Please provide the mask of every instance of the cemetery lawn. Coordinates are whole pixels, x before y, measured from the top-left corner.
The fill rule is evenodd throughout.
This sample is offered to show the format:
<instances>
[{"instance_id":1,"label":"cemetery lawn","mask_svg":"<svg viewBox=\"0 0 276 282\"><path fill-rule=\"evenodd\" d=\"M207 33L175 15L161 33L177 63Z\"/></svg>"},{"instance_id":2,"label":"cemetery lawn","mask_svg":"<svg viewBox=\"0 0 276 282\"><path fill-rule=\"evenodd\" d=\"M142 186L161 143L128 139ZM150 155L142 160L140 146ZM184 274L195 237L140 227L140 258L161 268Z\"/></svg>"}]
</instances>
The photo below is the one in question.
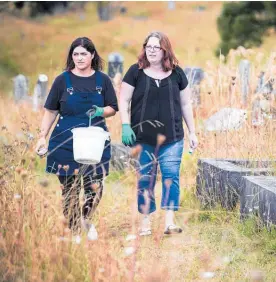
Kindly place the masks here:
<instances>
[{"instance_id":1,"label":"cemetery lawn","mask_svg":"<svg viewBox=\"0 0 276 282\"><path fill-rule=\"evenodd\" d=\"M252 126L250 114L240 131L204 132L203 121L222 107L229 106L229 77L237 71L241 54L237 52L232 62L215 59L213 53L219 41L216 25L216 19L222 6L221 2L206 2L199 4L207 7L204 12L196 12L195 8L199 3L176 3L180 9L166 13L166 2L145 2L141 5L134 2L123 3L129 10L129 14L116 16L111 22L99 23L93 3L87 3L84 21L78 12L40 18L34 21L3 16L0 31L1 46L0 51L0 121L1 127L0 146L0 281L136 281L258 281L276 281L275 257L276 253L276 231L267 232L254 217L243 223L239 220L239 206L232 212L227 212L218 207L211 210L202 210L195 196L195 184L197 169L198 158L273 159L276 154L276 133L275 122L267 119L262 127ZM136 181L134 171L112 172L106 181L105 192L94 219L101 238L95 242L87 242L84 234L80 244L71 244L69 231L62 215L61 204L61 192L56 177L44 174L45 159L41 160L34 153L37 132L43 112L32 112L27 104L14 105L11 96L12 83L10 79L20 71L30 79L30 96L39 73L47 74L50 84L63 68L68 47L74 38L81 36L91 36L104 59L113 51L119 51L125 58L125 70L135 62L145 35L156 28L169 34L181 66L196 65L204 68L209 78L202 84L202 106L194 111L200 144L192 156L184 152L181 170L181 207L177 217L177 223L184 227L183 233L176 236L163 236L164 214L159 208L153 219L153 236L126 241L127 235L137 234L138 222L136 207ZM266 59L266 48L259 47L253 57L248 51L242 51L251 58L256 74L262 69ZM107 121L113 142L121 142L121 124L118 114ZM251 104L241 107L238 83L231 100L231 106L251 111ZM157 200L160 204L160 180L156 188ZM270 38L265 40L264 46L273 46ZM257 85L256 75L252 79L252 90ZM147 20L132 20L141 16L150 16ZM185 148L187 153L188 141L185 136Z\"/></svg>"},{"instance_id":2,"label":"cemetery lawn","mask_svg":"<svg viewBox=\"0 0 276 282\"><path fill-rule=\"evenodd\" d=\"M117 13L111 22L99 22L96 11L96 3L87 3L85 13L79 12L70 12L61 15L40 17L32 21L25 19L1 15L2 24L0 28L0 37L1 43L0 52L0 78L0 88L3 92L11 88L11 74L23 73L30 79L30 95L36 82L38 74L43 73L47 75L51 83L56 76L61 73L64 67L67 53L69 46L74 39L81 36L86 36L92 39L101 56L107 61L108 54L115 51L122 53L125 61L124 72L131 64L135 63L145 37L151 30L160 30L168 34L174 47L181 66L193 64L204 67L207 60L215 58L213 51L219 41L218 34L216 30L216 18L223 3L203 3L208 8L202 13L196 11L197 3L177 3L178 10L167 12L167 2L145 2L141 5L134 2L122 2L128 8L128 13L124 15ZM199 28L193 24L196 17ZM142 15L147 20L138 20ZM186 29L183 35L183 25Z\"/></svg>"},{"instance_id":3,"label":"cemetery lawn","mask_svg":"<svg viewBox=\"0 0 276 282\"><path fill-rule=\"evenodd\" d=\"M250 126L228 137L223 134L199 134L202 143L194 155L184 154L181 171L181 207L177 215L177 223L184 228L183 233L175 236L164 236L164 212L159 209L153 216L153 235L131 241L126 240L128 235L137 234L138 224L138 217L136 209L136 186L135 174L132 170L125 173L113 171L107 179L103 198L94 218L99 234L99 241L89 243L83 233L81 244L73 244L70 240L71 236L62 215L61 204L61 191L55 175L48 176L44 172L45 161L36 156L33 149L35 141L25 137L28 132L34 133L39 124L41 114L26 111L26 104L18 107L8 100L2 100L0 120L6 127L2 129L3 134L0 155L2 165L0 169L1 177L0 203L1 215L0 248L0 276L6 281L143 281L203 281L208 278L212 281L263 281L255 278L273 281L276 276L275 262L276 246L276 231L269 232L261 227L257 219L251 219L244 223L240 223L238 208L232 212L225 211L218 207L211 210L202 210L195 196L195 181L198 158L207 156L226 157L244 157L251 158L262 156L269 156L270 152L263 148L272 148L275 133L256 145L254 141L259 136L270 136L269 124L257 132L250 130ZM117 114L112 121L111 133L119 138L120 121ZM159 180L156 187L158 207L160 202L161 185ZM243 147L238 147L240 139L244 140ZM254 142L255 154L250 149Z\"/></svg>"}]
</instances>

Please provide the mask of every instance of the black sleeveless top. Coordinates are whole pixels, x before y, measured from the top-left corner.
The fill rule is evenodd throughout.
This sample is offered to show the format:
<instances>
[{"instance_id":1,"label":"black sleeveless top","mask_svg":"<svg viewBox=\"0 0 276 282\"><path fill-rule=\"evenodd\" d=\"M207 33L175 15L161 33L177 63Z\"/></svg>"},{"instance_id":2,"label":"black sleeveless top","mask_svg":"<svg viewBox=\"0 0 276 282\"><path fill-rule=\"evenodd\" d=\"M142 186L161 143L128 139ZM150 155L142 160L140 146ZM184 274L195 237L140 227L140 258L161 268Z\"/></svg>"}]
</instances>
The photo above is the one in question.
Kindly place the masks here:
<instances>
[{"instance_id":1,"label":"black sleeveless top","mask_svg":"<svg viewBox=\"0 0 276 282\"><path fill-rule=\"evenodd\" d=\"M143 69L139 69L138 64L134 64L129 69L125 75L123 81L135 87L132 98L131 105L131 125L136 135L137 141L139 143L144 143L152 145L156 145L157 141L157 135L160 134L165 135L166 139L163 144L166 144L178 141L184 138L184 133L182 121L182 116L180 98L180 91L186 88L188 84L187 78L183 70L177 66L172 72L170 76L161 80L156 80L144 73Z\"/></svg>"}]
</instances>

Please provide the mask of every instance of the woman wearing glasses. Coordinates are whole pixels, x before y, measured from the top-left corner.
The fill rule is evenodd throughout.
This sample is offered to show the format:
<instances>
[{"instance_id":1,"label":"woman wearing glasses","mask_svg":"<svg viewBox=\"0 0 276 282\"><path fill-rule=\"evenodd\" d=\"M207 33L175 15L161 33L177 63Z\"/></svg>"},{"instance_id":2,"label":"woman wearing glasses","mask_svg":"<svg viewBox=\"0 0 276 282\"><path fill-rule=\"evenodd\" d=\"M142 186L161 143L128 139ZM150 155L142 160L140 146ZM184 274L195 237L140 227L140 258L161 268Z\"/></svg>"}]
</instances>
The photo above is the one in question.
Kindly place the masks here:
<instances>
[{"instance_id":1,"label":"woman wearing glasses","mask_svg":"<svg viewBox=\"0 0 276 282\"><path fill-rule=\"evenodd\" d=\"M182 229L174 223L174 212L179 209L179 198L180 194L179 183L179 174L184 142L184 134L182 122L183 117L189 131L190 148L196 149L198 141L196 136L192 108L190 100L190 90L188 86L188 81L183 71L179 66L167 36L160 32L152 32L145 39L141 53L138 58L138 62L130 67L124 77L120 94L120 112L122 124L122 142L126 145L131 146L139 144L142 149L139 157L138 176L138 210L141 214L141 224L140 235L151 235L151 229L150 214L156 210L154 191L158 162L162 176L162 193L161 208L166 210L164 234L181 233Z\"/></svg>"}]
</instances>

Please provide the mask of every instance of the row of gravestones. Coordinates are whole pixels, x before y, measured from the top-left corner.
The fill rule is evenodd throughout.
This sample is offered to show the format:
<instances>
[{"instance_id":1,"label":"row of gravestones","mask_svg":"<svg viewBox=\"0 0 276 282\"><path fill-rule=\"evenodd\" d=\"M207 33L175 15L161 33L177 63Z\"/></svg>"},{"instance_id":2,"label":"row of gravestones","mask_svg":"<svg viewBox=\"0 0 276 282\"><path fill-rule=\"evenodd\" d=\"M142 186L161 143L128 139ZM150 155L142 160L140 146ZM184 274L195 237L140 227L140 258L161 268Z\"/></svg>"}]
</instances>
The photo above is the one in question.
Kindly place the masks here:
<instances>
[{"instance_id":1,"label":"row of gravestones","mask_svg":"<svg viewBox=\"0 0 276 282\"><path fill-rule=\"evenodd\" d=\"M192 90L192 96L193 104L196 106L200 105L200 84L204 77L204 73L201 68L193 67L186 67L184 70L188 78L189 84ZM25 101L31 99L28 95L29 91L28 84L28 79L24 75L20 74L13 79L14 83L14 98L16 102ZM33 101L33 109L36 111L45 99L47 94L48 78L46 75L40 74L37 83L34 90ZM118 53L114 52L108 56L108 74L110 78L114 78L117 73L123 74L124 59L122 55Z\"/></svg>"},{"instance_id":2,"label":"row of gravestones","mask_svg":"<svg viewBox=\"0 0 276 282\"><path fill-rule=\"evenodd\" d=\"M13 78L13 91L14 99L16 103L23 102L31 102L33 106L33 111L37 111L43 104L47 96L48 90L48 77L44 74L40 74L36 83L32 97L28 96L29 91L29 87L28 78L21 74L20 74ZM123 66L124 60L122 56L118 53L111 53L108 58L108 75L113 79L117 73L123 73Z\"/></svg>"},{"instance_id":3,"label":"row of gravestones","mask_svg":"<svg viewBox=\"0 0 276 282\"><path fill-rule=\"evenodd\" d=\"M276 89L273 89L274 78L272 76L265 81L265 72L262 71L258 77L258 81L257 86L251 99L252 100L251 109L252 125L257 126L262 125L266 119L276 119L276 109L273 108L273 102L276 98ZM242 109L232 108L222 108L217 112L205 121L204 128L208 131L215 131L236 130L242 127L245 122L247 118L247 111ZM243 105L246 105L249 99L250 87L250 72L251 65L250 61L246 60L241 60L239 65L241 101Z\"/></svg>"},{"instance_id":4,"label":"row of gravestones","mask_svg":"<svg viewBox=\"0 0 276 282\"><path fill-rule=\"evenodd\" d=\"M103 21L108 21L112 19L115 13L119 11L120 14L125 14L127 11L127 7L120 3L116 3L108 1L101 1L97 2L97 12L100 20ZM167 6L168 10L176 10L176 1L170 0L168 1L167 2ZM205 6L200 5L195 7L196 11L199 12L206 10ZM140 19L145 18L140 16L141 17L135 17L135 19Z\"/></svg>"},{"instance_id":5,"label":"row of gravestones","mask_svg":"<svg viewBox=\"0 0 276 282\"><path fill-rule=\"evenodd\" d=\"M276 183L275 160L255 160L233 159L199 159L198 164L198 168L196 180L196 195L200 202L203 208L213 208L218 204L228 210L233 210L237 207L239 202L241 220L253 216L259 216L263 223L268 227L272 225L276 225ZM130 148L120 144L111 144L112 156L111 163L112 169L118 171L135 170L139 164L136 158L132 156Z\"/></svg>"},{"instance_id":6,"label":"row of gravestones","mask_svg":"<svg viewBox=\"0 0 276 282\"><path fill-rule=\"evenodd\" d=\"M253 99L252 109L253 117L252 122L255 126L263 123L263 118L266 114L269 119L271 114L270 107L270 100L276 95L276 91L273 87L273 78L266 82L264 79L265 72L261 72L255 92L257 98ZM205 128L210 131L215 130L224 130L224 124L229 124L229 120L231 120L230 125L237 120L237 125L232 126L239 128L246 118L246 111L238 109L226 108L211 117L206 122ZM194 107L198 107L201 103L200 94L200 85L204 77L204 72L201 68L195 67L187 67L183 69L187 76L192 93L192 102ZM241 60L239 67L241 94L241 100L244 105L246 105L248 99L250 86L250 62L247 60ZM36 111L46 98L48 79L46 75L40 75L34 90L34 94L32 98L33 106L33 110ZM30 98L28 96L28 80L23 75L19 75L14 78L14 97L16 102L23 101ZM117 73L122 74L123 70L124 59L122 55L114 52L108 56L108 73L109 77L114 78ZM221 116L221 120L217 119ZM232 129L231 127L226 129Z\"/></svg>"},{"instance_id":7,"label":"row of gravestones","mask_svg":"<svg viewBox=\"0 0 276 282\"><path fill-rule=\"evenodd\" d=\"M199 159L198 164L198 168L196 180L196 193L197 197L204 208L213 208L218 204L228 210L234 210L238 205L240 209L240 215L242 219L253 216L258 216L268 228L272 225L276 225L276 174L275 170L276 160L255 160L233 159Z\"/></svg>"}]
</instances>

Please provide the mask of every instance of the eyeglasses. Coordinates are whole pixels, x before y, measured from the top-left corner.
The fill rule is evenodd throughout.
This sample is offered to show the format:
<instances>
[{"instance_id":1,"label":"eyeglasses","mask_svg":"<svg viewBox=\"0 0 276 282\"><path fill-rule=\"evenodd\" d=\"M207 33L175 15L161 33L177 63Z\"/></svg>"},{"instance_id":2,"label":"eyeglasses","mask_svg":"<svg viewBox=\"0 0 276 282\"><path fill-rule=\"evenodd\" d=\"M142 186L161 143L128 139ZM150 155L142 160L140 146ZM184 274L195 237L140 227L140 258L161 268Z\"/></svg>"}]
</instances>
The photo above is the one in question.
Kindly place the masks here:
<instances>
[{"instance_id":1,"label":"eyeglasses","mask_svg":"<svg viewBox=\"0 0 276 282\"><path fill-rule=\"evenodd\" d=\"M159 46L152 46L149 45L145 46L145 49L148 51L159 52L162 48Z\"/></svg>"}]
</instances>

